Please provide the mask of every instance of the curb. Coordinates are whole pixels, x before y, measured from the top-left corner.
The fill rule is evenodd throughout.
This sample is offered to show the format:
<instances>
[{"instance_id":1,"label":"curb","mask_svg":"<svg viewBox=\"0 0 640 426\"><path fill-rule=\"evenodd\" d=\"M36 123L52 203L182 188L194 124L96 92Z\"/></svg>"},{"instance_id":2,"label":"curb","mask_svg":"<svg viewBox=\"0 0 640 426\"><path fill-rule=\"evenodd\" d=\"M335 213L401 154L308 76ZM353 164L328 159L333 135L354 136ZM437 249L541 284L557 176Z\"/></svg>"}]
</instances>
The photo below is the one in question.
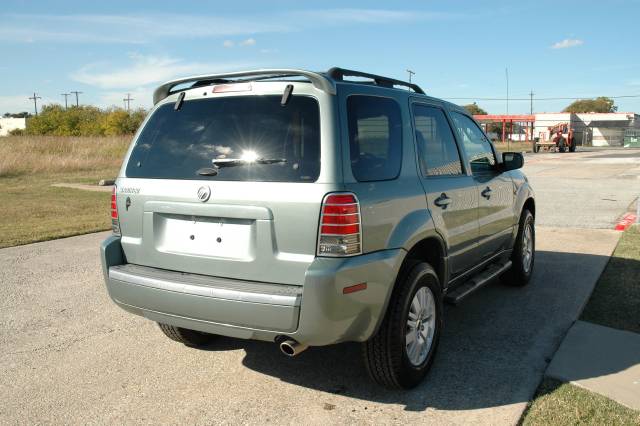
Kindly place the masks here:
<instances>
[{"instance_id":1,"label":"curb","mask_svg":"<svg viewBox=\"0 0 640 426\"><path fill-rule=\"evenodd\" d=\"M619 220L614 229L618 231L624 231L628 229L631 225L635 223L637 218L636 214L632 213L628 213L623 216L621 220Z\"/></svg>"}]
</instances>

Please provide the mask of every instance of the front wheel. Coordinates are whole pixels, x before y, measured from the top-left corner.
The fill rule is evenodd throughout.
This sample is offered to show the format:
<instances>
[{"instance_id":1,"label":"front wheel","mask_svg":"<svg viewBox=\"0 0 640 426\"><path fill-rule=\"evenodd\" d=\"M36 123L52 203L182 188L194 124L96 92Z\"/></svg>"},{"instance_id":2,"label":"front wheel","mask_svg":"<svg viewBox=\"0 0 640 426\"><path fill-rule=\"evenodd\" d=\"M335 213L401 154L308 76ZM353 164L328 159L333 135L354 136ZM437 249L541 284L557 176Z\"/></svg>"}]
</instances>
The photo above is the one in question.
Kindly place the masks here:
<instances>
[{"instance_id":1,"label":"front wheel","mask_svg":"<svg viewBox=\"0 0 640 426\"><path fill-rule=\"evenodd\" d=\"M535 224L533 215L529 210L525 209L522 213L519 223L518 233L511 257L512 265L510 269L505 275L504 282L510 285L517 286L525 286L530 280L533 270L535 258Z\"/></svg>"},{"instance_id":2,"label":"front wheel","mask_svg":"<svg viewBox=\"0 0 640 426\"><path fill-rule=\"evenodd\" d=\"M385 317L377 333L363 344L364 359L369 374L375 382L389 388L412 388L419 384L427 373L433 361L443 324L442 293L438 277L433 268L428 263L417 263L397 285L391 300Z\"/></svg>"}]
</instances>

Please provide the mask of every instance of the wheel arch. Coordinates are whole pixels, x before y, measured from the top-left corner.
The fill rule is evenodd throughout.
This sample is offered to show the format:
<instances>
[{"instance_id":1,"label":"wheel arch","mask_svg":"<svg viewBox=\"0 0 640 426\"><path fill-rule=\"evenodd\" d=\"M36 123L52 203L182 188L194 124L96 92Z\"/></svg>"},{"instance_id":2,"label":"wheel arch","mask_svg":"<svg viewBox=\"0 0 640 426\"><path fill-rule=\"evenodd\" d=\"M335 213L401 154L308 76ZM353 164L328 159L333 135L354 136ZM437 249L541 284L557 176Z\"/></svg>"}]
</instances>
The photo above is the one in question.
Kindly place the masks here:
<instances>
[{"instance_id":1,"label":"wheel arch","mask_svg":"<svg viewBox=\"0 0 640 426\"><path fill-rule=\"evenodd\" d=\"M444 241L437 233L428 235L414 243L407 252L398 271L393 287L389 289L387 296L376 326L373 331L372 336L378 332L384 318L388 312L390 302L397 291L400 283L405 279L411 270L417 263L424 262L428 263L435 269L443 293L446 288L449 277L448 260L446 248Z\"/></svg>"},{"instance_id":2,"label":"wheel arch","mask_svg":"<svg viewBox=\"0 0 640 426\"><path fill-rule=\"evenodd\" d=\"M536 214L535 205L535 201L533 197L528 197L525 201L521 210L522 211L525 209L529 210L534 218L535 218Z\"/></svg>"}]
</instances>

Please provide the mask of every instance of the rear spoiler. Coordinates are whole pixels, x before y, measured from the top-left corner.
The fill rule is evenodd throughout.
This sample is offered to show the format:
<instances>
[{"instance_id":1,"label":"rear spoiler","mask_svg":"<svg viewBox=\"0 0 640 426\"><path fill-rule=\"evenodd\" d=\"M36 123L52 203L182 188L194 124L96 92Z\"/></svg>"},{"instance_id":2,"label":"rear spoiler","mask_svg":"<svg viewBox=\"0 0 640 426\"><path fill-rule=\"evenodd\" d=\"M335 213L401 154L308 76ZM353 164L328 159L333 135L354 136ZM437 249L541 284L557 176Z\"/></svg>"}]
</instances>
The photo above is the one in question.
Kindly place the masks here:
<instances>
[{"instance_id":1,"label":"rear spoiler","mask_svg":"<svg viewBox=\"0 0 640 426\"><path fill-rule=\"evenodd\" d=\"M163 84L154 91L153 98L154 105L174 93L194 87L220 83L233 83L236 78L249 77L274 78L279 77L305 77L318 89L332 95L336 95L336 88L333 80L322 74L303 70L293 69L262 69L258 70L246 71L194 76L170 81ZM180 90L172 91L176 86L188 83L194 83L190 86ZM250 78L245 80L251 80Z\"/></svg>"}]
</instances>

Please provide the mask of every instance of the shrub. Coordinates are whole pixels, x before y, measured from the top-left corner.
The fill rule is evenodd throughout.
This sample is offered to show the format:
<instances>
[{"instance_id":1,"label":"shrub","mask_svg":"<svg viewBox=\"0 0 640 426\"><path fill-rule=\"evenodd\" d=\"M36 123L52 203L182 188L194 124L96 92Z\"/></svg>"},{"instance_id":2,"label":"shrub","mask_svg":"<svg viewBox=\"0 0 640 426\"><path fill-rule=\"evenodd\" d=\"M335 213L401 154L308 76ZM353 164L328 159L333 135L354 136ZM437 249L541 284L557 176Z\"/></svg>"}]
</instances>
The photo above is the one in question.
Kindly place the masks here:
<instances>
[{"instance_id":1,"label":"shrub","mask_svg":"<svg viewBox=\"0 0 640 426\"><path fill-rule=\"evenodd\" d=\"M104 110L93 106L79 106L66 109L59 105L44 105L40 114L27 119L25 134L32 135L78 136L112 136L133 134L145 118L147 112L141 109L129 112L118 108Z\"/></svg>"}]
</instances>

